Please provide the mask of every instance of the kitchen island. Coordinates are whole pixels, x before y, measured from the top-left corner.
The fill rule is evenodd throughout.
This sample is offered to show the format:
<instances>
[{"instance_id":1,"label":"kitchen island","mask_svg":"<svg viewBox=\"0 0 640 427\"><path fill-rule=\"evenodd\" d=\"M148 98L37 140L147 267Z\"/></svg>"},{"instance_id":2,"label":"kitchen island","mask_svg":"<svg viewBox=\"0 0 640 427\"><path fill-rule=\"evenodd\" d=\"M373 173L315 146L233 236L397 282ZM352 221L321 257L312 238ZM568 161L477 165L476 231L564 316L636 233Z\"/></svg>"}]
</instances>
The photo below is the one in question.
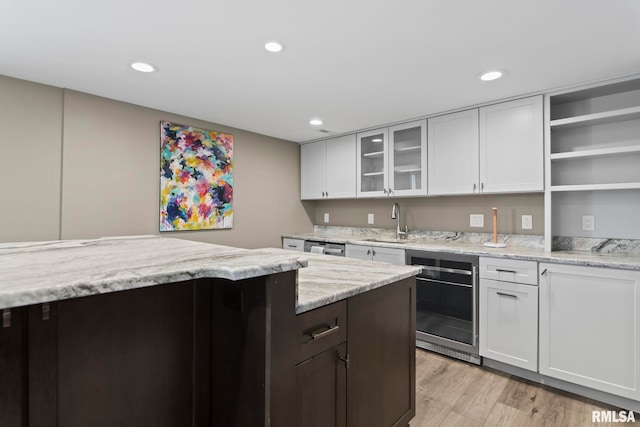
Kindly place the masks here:
<instances>
[{"instance_id":1,"label":"kitchen island","mask_svg":"<svg viewBox=\"0 0 640 427\"><path fill-rule=\"evenodd\" d=\"M406 346L389 350L408 353L413 346L409 330L415 330L415 311L411 309L417 269L353 260L343 261L273 249L248 250L153 236L8 244L0 245L0 309L4 321L0 333L0 376L4 381L0 394L0 425L54 425L75 426L150 425L295 426L309 410L295 410L300 400L300 387L309 392L309 383L300 382L297 366L305 366L297 356L305 352L313 361L318 352L303 350L310 340L318 349L342 334L350 353L342 354L344 370L353 359L348 375L354 387L369 387L366 354L369 344L357 336L386 337L393 330L375 332L376 315L366 310L369 305L382 312L385 306L404 322L398 323L406 337ZM353 312L338 334L331 334L337 324L320 333L305 329L319 312L348 303ZM406 425L415 410L409 389L414 390L414 368L409 357L392 368L378 365L382 379L385 369L395 375L404 368L406 380L400 384L408 393L407 406L396 420L393 412L386 419ZM344 411L357 426L358 411ZM405 304L407 312L397 314L397 303ZM323 334L331 339L322 340L310 334ZM343 414L340 404L336 419L339 423Z\"/></svg>"}]
</instances>

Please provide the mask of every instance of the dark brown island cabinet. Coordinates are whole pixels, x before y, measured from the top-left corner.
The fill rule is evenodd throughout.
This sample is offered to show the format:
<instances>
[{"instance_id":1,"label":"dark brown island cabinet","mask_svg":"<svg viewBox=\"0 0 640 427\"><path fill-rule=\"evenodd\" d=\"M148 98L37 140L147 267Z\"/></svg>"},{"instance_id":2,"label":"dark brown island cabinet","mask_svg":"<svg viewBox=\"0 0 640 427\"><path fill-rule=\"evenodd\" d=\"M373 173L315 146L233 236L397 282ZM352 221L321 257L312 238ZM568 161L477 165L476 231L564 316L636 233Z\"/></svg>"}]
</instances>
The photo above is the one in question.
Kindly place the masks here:
<instances>
[{"instance_id":1,"label":"dark brown island cabinet","mask_svg":"<svg viewBox=\"0 0 640 427\"><path fill-rule=\"evenodd\" d=\"M263 426L286 427L301 426L406 427L415 413L415 278L405 279L296 316L296 271L242 280L202 279L0 310L3 319L0 329L0 427L201 426Z\"/></svg>"}]
</instances>

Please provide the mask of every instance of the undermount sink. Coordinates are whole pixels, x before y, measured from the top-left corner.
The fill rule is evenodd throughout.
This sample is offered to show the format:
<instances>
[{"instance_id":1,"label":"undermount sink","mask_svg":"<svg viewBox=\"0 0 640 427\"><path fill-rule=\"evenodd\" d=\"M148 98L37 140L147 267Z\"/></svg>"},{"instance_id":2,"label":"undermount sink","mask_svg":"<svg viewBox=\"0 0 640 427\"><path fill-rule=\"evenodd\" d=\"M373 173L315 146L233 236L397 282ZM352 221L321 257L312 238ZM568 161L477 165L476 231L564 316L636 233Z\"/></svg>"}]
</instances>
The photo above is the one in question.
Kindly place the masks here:
<instances>
[{"instance_id":1,"label":"undermount sink","mask_svg":"<svg viewBox=\"0 0 640 427\"><path fill-rule=\"evenodd\" d=\"M384 238L369 238L367 239L363 239L363 241L375 242L382 243L392 243L403 244L415 242L411 239L406 239Z\"/></svg>"}]
</instances>

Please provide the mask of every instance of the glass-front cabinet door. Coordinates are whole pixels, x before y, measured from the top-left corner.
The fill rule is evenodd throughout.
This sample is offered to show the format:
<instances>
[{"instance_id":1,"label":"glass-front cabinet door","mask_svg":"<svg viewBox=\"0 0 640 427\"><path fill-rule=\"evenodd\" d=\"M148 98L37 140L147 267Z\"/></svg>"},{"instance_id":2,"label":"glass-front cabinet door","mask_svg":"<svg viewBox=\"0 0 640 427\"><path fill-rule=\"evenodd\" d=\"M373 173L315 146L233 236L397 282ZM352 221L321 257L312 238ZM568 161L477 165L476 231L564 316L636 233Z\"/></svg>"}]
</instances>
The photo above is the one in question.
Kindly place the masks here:
<instances>
[{"instance_id":1,"label":"glass-front cabinet door","mask_svg":"<svg viewBox=\"0 0 640 427\"><path fill-rule=\"evenodd\" d=\"M382 197L387 196L389 191L388 170L388 128L374 130L357 134L357 197Z\"/></svg>"},{"instance_id":2,"label":"glass-front cabinet door","mask_svg":"<svg viewBox=\"0 0 640 427\"><path fill-rule=\"evenodd\" d=\"M390 196L427 195L427 170L426 119L394 126L389 128L389 162L390 166L389 180Z\"/></svg>"}]
</instances>

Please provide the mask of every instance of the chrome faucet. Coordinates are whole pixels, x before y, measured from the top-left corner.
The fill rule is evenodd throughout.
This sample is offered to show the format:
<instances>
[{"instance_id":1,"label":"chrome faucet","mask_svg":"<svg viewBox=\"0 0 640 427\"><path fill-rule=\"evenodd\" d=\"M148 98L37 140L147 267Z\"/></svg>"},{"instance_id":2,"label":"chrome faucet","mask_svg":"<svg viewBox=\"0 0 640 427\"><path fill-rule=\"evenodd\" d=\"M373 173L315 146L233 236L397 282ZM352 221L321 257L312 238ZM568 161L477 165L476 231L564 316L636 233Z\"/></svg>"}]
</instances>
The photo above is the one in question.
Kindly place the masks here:
<instances>
[{"instance_id":1,"label":"chrome faucet","mask_svg":"<svg viewBox=\"0 0 640 427\"><path fill-rule=\"evenodd\" d=\"M391 218L393 219L397 219L396 239L402 239L407 237L408 231L408 227L409 226L405 225L405 231L402 231L400 227L400 208L397 202L393 204Z\"/></svg>"}]
</instances>

